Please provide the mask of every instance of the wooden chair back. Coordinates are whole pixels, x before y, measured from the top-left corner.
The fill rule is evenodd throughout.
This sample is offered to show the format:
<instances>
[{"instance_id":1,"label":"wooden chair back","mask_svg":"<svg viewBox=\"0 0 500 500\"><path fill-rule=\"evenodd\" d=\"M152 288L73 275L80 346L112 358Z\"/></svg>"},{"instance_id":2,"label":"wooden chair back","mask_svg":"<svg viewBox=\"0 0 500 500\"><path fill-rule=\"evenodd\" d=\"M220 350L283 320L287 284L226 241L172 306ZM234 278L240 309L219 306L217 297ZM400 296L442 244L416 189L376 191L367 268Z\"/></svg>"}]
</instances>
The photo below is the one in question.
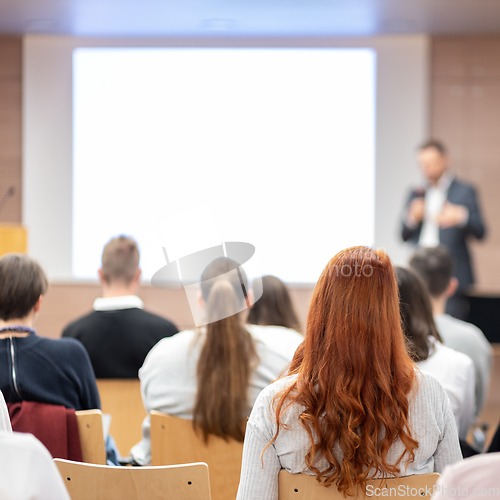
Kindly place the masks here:
<instances>
[{"instance_id":1,"label":"wooden chair back","mask_svg":"<svg viewBox=\"0 0 500 500\"><path fill-rule=\"evenodd\" d=\"M219 437L210 435L207 445L203 441L201 435L194 431L192 421L166 415L156 411L150 411L151 427L150 433L151 441L151 449L152 465L164 465L181 464L193 462L204 462L208 464L210 475L211 492L213 500L235 500L240 478L243 443L231 439L227 441Z\"/></svg>"},{"instance_id":2,"label":"wooden chair back","mask_svg":"<svg viewBox=\"0 0 500 500\"><path fill-rule=\"evenodd\" d=\"M59 459L54 459L72 500L149 500L153 499L172 500L211 500L207 465L202 463L162 467L119 467L80 463Z\"/></svg>"},{"instance_id":3,"label":"wooden chair back","mask_svg":"<svg viewBox=\"0 0 500 500\"><path fill-rule=\"evenodd\" d=\"M59 405L29 401L23 401L18 403L9 403L9 414L14 431L31 433L42 442L53 457L74 460L81 460L89 463L106 464L106 453L103 433L102 414L99 409L85 410L78 411Z\"/></svg>"},{"instance_id":4,"label":"wooden chair back","mask_svg":"<svg viewBox=\"0 0 500 500\"><path fill-rule=\"evenodd\" d=\"M81 410L75 412L76 416L82 453L82 461L88 463L106 465L106 453L103 433L102 414L101 410Z\"/></svg>"},{"instance_id":5,"label":"wooden chair back","mask_svg":"<svg viewBox=\"0 0 500 500\"><path fill-rule=\"evenodd\" d=\"M419 499L423 500L428 499L432 496L433 488L439 477L438 473L432 473L387 479L374 479L367 482L367 494L360 490L352 497L345 497L335 486L325 487L317 481L316 476L305 474L292 474L282 469L279 474L279 500L352 500L369 498L370 499L414 500Z\"/></svg>"},{"instance_id":6,"label":"wooden chair back","mask_svg":"<svg viewBox=\"0 0 500 500\"><path fill-rule=\"evenodd\" d=\"M142 423L147 414L143 404L140 389L140 381L133 379L98 379L97 384L100 396L102 412L112 416L111 424L109 432L113 438L121 455L128 456L132 447L142 439L141 427Z\"/></svg>"}]
</instances>

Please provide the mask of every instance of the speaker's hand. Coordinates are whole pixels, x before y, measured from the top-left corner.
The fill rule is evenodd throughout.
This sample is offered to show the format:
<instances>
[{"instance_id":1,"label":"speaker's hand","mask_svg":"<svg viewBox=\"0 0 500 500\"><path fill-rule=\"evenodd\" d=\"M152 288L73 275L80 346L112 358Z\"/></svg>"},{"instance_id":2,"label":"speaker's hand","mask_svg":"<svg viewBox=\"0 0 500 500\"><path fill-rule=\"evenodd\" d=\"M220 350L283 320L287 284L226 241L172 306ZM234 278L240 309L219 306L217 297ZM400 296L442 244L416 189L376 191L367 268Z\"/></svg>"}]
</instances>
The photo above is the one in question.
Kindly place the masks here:
<instances>
[{"instance_id":1,"label":"speaker's hand","mask_svg":"<svg viewBox=\"0 0 500 500\"><path fill-rule=\"evenodd\" d=\"M453 204L447 201L444 206L442 212L437 216L436 220L440 228L446 228L458 226L462 225L467 222L468 214L468 210L465 206Z\"/></svg>"},{"instance_id":2,"label":"speaker's hand","mask_svg":"<svg viewBox=\"0 0 500 500\"><path fill-rule=\"evenodd\" d=\"M425 202L423 197L417 197L412 200L409 207L408 214L409 222L412 222L413 224L421 222L423 220L425 212Z\"/></svg>"}]
</instances>

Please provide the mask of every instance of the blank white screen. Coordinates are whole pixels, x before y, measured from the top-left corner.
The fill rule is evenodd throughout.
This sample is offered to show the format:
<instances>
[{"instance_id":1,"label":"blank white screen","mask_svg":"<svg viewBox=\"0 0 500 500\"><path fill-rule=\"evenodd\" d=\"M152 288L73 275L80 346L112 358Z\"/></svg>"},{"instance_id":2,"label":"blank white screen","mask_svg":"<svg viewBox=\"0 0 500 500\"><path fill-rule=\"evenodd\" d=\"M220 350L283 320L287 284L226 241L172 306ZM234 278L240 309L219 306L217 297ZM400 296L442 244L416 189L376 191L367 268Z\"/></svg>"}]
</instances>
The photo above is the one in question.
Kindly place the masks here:
<instances>
[{"instance_id":1,"label":"blank white screen","mask_svg":"<svg viewBox=\"0 0 500 500\"><path fill-rule=\"evenodd\" d=\"M133 235L139 242L143 272L147 278L165 264L155 225L157 220L195 207L203 226L206 205L213 213L222 241L246 241L256 246L260 272L274 274L289 282L315 282L328 260L340 249L357 244L374 244L375 52L371 49L129 49L78 48L73 55L73 152L73 275L77 278L95 278L103 245L113 236L121 233ZM185 236L196 232L196 227L185 228Z\"/></svg>"}]
</instances>

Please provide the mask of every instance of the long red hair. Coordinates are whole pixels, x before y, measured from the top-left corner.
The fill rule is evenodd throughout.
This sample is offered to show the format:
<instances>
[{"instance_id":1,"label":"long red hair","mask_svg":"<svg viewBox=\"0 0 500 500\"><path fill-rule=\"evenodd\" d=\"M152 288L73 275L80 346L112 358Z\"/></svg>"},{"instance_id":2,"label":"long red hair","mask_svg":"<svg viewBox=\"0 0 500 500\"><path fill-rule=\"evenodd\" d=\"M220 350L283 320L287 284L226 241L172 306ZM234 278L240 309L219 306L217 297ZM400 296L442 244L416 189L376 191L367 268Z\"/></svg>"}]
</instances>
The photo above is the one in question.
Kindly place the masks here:
<instances>
[{"instance_id":1,"label":"long red hair","mask_svg":"<svg viewBox=\"0 0 500 500\"><path fill-rule=\"evenodd\" d=\"M402 461L413 462L418 442L412 436L408 420L409 394L416 381L414 366L408 355L401 326L397 285L394 270L390 260L384 252L365 247L354 247L343 251L332 258L322 273L314 290L308 315L305 339L295 354L289 373L298 375L294 383L274 398L277 432L270 444L275 440L282 427L281 419L289 404L299 404L305 408L299 418L310 437L311 447L305 458L306 466L327 486L335 483L340 491L348 495L359 485L364 489L366 480L379 474L394 476L399 474ZM386 462L390 446L399 439L406 448L395 464ZM325 458L329 465L324 471L317 468L319 457ZM334 454L334 444L340 448L343 458L340 464Z\"/></svg>"}]
</instances>

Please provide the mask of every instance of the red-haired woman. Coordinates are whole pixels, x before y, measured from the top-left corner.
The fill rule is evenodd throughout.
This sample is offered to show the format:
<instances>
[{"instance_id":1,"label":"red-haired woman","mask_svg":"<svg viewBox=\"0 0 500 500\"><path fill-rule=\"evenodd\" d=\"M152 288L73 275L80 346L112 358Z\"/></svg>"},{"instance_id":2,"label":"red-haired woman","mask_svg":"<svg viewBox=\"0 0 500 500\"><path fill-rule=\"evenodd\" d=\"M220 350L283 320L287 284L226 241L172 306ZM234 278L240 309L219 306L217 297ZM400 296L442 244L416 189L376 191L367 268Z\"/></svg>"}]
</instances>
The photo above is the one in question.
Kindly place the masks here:
<instances>
[{"instance_id":1,"label":"red-haired woman","mask_svg":"<svg viewBox=\"0 0 500 500\"><path fill-rule=\"evenodd\" d=\"M295 354L288 376L276 382L262 391L254 406L247 426L238 499L278 499L278 474L281 468L293 473L315 474L326 486L334 484L345 494L364 487L367 479L374 477L390 477L441 471L447 465L461 460L457 431L450 403L443 389L433 377L419 372L407 354L404 337L401 328L397 285L393 266L385 253L365 247L354 247L337 254L328 264L315 287L309 312L305 339Z\"/></svg>"}]
</instances>

